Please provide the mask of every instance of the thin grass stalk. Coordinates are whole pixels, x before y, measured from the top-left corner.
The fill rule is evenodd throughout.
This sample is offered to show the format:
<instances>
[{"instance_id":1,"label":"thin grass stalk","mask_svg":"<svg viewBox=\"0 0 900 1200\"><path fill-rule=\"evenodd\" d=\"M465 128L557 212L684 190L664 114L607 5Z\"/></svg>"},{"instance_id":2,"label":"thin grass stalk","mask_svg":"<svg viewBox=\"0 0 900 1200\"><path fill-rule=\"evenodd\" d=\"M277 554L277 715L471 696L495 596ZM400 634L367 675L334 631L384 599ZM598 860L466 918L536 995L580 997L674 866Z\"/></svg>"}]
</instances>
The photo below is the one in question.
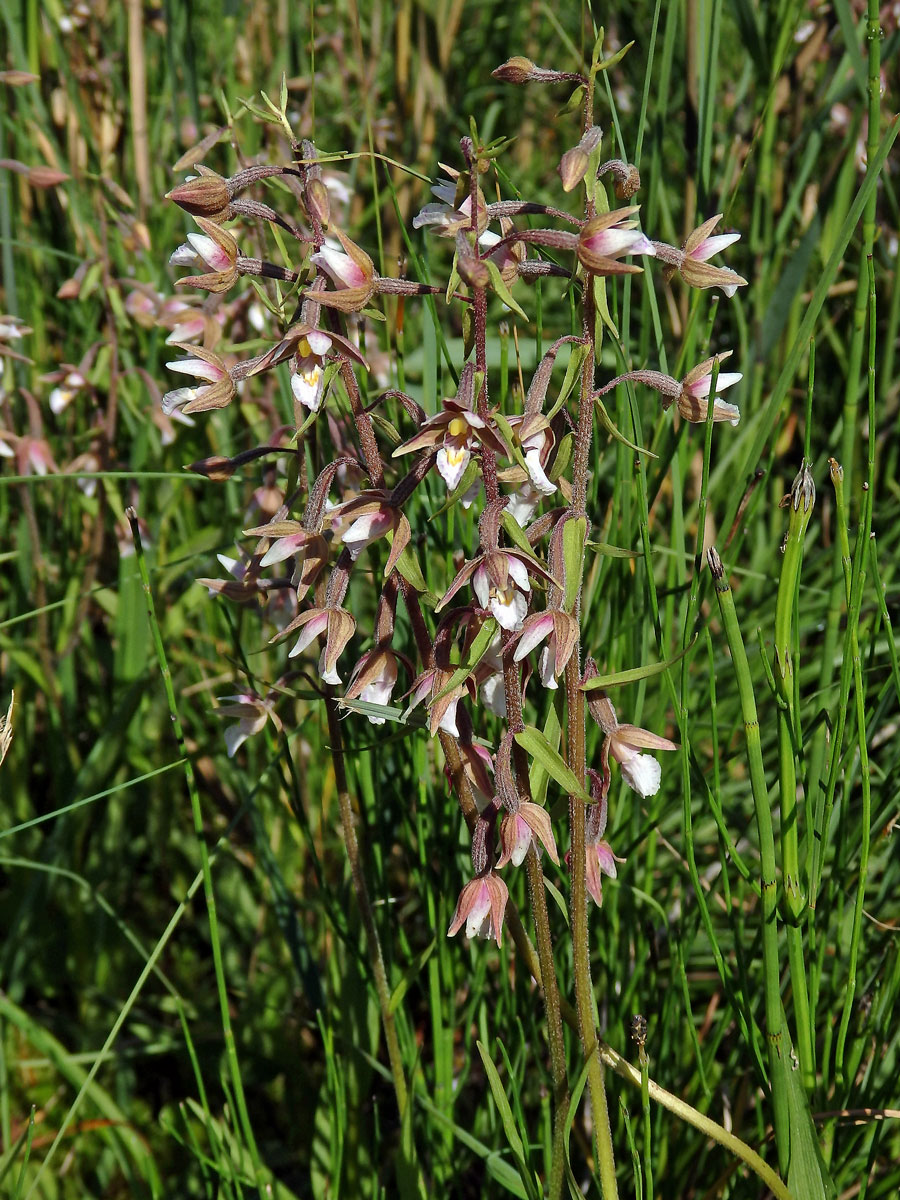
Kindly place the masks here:
<instances>
[{"instance_id":1,"label":"thin grass stalk","mask_svg":"<svg viewBox=\"0 0 900 1200\"><path fill-rule=\"evenodd\" d=\"M250 1155L261 1200L265 1197L262 1166L249 1116L231 1020L214 889L212 879L210 854L205 835L201 805L192 763L186 747L170 670L157 618L146 559L144 555L136 510L130 507L125 511L132 533L139 572L146 601L152 637L163 682L178 750L183 762L186 782L190 800L193 825L200 853L204 896L208 917L211 945L226 1055L241 1130Z\"/></svg>"},{"instance_id":2,"label":"thin grass stalk","mask_svg":"<svg viewBox=\"0 0 900 1200\"><path fill-rule=\"evenodd\" d=\"M785 1024L780 992L780 970L778 944L776 860L774 834L766 787L758 718L750 670L729 584L720 558L714 547L708 549L708 561L715 584L718 603L731 655L741 702L760 850L763 964L765 987L765 1012L775 1137L781 1173L786 1173L790 1160L790 1105L786 1082L791 1048Z\"/></svg>"},{"instance_id":3,"label":"thin grass stalk","mask_svg":"<svg viewBox=\"0 0 900 1200\"><path fill-rule=\"evenodd\" d=\"M343 835L355 894L363 923L384 1032L391 1072L401 1123L406 1115L408 1096L401 1051L391 1004L391 997L380 939L364 874L347 778L338 702L332 693L325 696L332 763L334 767Z\"/></svg>"},{"instance_id":4,"label":"thin grass stalk","mask_svg":"<svg viewBox=\"0 0 900 1200\"><path fill-rule=\"evenodd\" d=\"M793 614L799 587L804 541L815 498L815 487L805 458L789 495L790 518L776 600L774 681L778 703L779 784L781 815L780 827L787 942L799 1056L804 1086L810 1091L815 1085L815 1052L807 983L807 966L801 926L806 902L801 883L795 754L799 752L795 698L795 666L791 651Z\"/></svg>"},{"instance_id":5,"label":"thin grass stalk","mask_svg":"<svg viewBox=\"0 0 900 1200\"><path fill-rule=\"evenodd\" d=\"M860 823L860 860L852 928L847 981L836 1049L836 1071L839 1082L844 1082L844 1053L852 1008L855 1000L858 958L871 836L871 787L865 717L865 697L860 658L858 630L862 591L865 578L865 561L872 520L872 500L874 488L875 406L876 375L875 366L876 334L876 302L873 258L870 251L867 264L869 285L868 306L869 333L868 354L868 446L867 481L864 492L862 519L860 523L849 603L848 629L853 672L862 800Z\"/></svg>"}]
</instances>

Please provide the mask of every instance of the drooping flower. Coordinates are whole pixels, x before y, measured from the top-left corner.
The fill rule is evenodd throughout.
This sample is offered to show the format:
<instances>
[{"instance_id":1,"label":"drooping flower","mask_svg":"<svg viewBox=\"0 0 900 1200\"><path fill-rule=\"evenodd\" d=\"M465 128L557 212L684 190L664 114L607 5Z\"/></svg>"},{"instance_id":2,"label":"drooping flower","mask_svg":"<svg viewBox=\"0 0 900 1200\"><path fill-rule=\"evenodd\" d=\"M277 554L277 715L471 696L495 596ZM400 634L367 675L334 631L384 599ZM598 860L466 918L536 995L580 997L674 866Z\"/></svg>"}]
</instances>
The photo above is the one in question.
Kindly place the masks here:
<instances>
[{"instance_id":1,"label":"drooping flower","mask_svg":"<svg viewBox=\"0 0 900 1200\"><path fill-rule=\"evenodd\" d=\"M444 169L450 176L449 180L441 180L431 187L431 192L439 201L426 204L412 220L413 228L417 229L432 225L440 236L453 237L461 230L472 228L471 193L468 184L468 176L444 165ZM488 219L484 197L479 188L477 195L477 231L480 235L487 228Z\"/></svg>"},{"instance_id":2,"label":"drooping flower","mask_svg":"<svg viewBox=\"0 0 900 1200\"><path fill-rule=\"evenodd\" d=\"M345 699L350 700L358 699L368 703L385 706L389 703L393 690L398 678L398 655L387 646L376 646L359 660L353 670ZM367 719L373 724L382 726L385 722L385 718L374 714L366 713Z\"/></svg>"},{"instance_id":3,"label":"drooping flower","mask_svg":"<svg viewBox=\"0 0 900 1200\"><path fill-rule=\"evenodd\" d=\"M653 243L658 258L667 265L663 274L669 279L677 269L686 284L698 288L720 287L726 296L733 297L738 287L747 285L747 280L732 270L710 265L708 260L738 240L741 234L736 233L713 235L713 231L722 218L722 214L718 214L703 223L688 236L681 250L662 243Z\"/></svg>"},{"instance_id":4,"label":"drooping flower","mask_svg":"<svg viewBox=\"0 0 900 1200\"><path fill-rule=\"evenodd\" d=\"M383 490L369 489L332 508L330 516L337 537L350 552L354 562L364 548L392 531L394 535L385 575L390 574L403 550L411 539L411 531L408 520L397 505L391 503L390 494Z\"/></svg>"},{"instance_id":5,"label":"drooping flower","mask_svg":"<svg viewBox=\"0 0 900 1200\"><path fill-rule=\"evenodd\" d=\"M637 254L653 256L655 252L654 245L637 228L637 221L631 219L632 215L639 211L639 206L628 206L596 216L585 225L578 236L577 254L580 262L592 274L609 275L638 273L643 269L636 265L619 262L623 256Z\"/></svg>"},{"instance_id":6,"label":"drooping flower","mask_svg":"<svg viewBox=\"0 0 900 1200\"><path fill-rule=\"evenodd\" d=\"M272 543L265 552L260 562L261 569L292 558L296 561L293 582L297 589L297 599L302 600L318 578L328 561L329 547L324 535L308 530L301 522L294 520L280 520L246 530L245 535L272 538Z\"/></svg>"},{"instance_id":7,"label":"drooping flower","mask_svg":"<svg viewBox=\"0 0 900 1200\"><path fill-rule=\"evenodd\" d=\"M628 724L619 724L613 705L604 692L588 691L588 710L606 734L602 748L601 757L604 785L604 796L609 784L609 768L608 763L610 755L619 765L625 782L643 798L655 795L659 789L661 781L661 768L659 763L652 755L640 752L650 749L671 751L677 749L675 743L650 731Z\"/></svg>"},{"instance_id":8,"label":"drooping flower","mask_svg":"<svg viewBox=\"0 0 900 1200\"><path fill-rule=\"evenodd\" d=\"M681 415L690 422L704 422L707 418L714 364L723 361L731 355L730 349L706 360L697 366L682 380L681 393L676 403ZM716 381L716 390L713 399L713 421L728 421L735 427L740 421L740 412L737 406L720 400L718 394L737 383L743 378L742 373L730 372L719 372Z\"/></svg>"},{"instance_id":9,"label":"drooping flower","mask_svg":"<svg viewBox=\"0 0 900 1200\"><path fill-rule=\"evenodd\" d=\"M450 492L460 483L472 456L479 446L483 445L499 454L507 453L505 445L492 426L474 411L474 369L469 365L463 371L457 396L444 399L442 411L425 421L417 434L393 451L395 457L418 450L438 448L436 466Z\"/></svg>"},{"instance_id":10,"label":"drooping flower","mask_svg":"<svg viewBox=\"0 0 900 1200\"><path fill-rule=\"evenodd\" d=\"M443 693L453 674L451 670L439 667L433 667L427 669L417 677L409 693L410 699L409 707L410 711L427 698L429 714L429 732L433 737L440 729L456 738L461 735L457 723L457 707L460 700L469 690L467 680Z\"/></svg>"},{"instance_id":11,"label":"drooping flower","mask_svg":"<svg viewBox=\"0 0 900 1200\"><path fill-rule=\"evenodd\" d=\"M448 936L454 936L466 924L466 937L470 939L476 936L495 939L499 947L502 940L502 926L508 898L508 889L502 879L491 870L465 884L461 892L454 915L448 930Z\"/></svg>"},{"instance_id":12,"label":"drooping flower","mask_svg":"<svg viewBox=\"0 0 900 1200\"><path fill-rule=\"evenodd\" d=\"M559 866L559 859L548 812L541 806L528 801L521 803L516 813L508 813L503 821L500 834L501 855L497 863L497 869L503 868L510 860L516 868L522 863L532 843L539 849L543 846L552 861Z\"/></svg>"},{"instance_id":13,"label":"drooping flower","mask_svg":"<svg viewBox=\"0 0 900 1200\"><path fill-rule=\"evenodd\" d=\"M274 709L276 697L272 695L262 698L252 692L221 698L231 703L221 704L215 711L215 715L221 719L238 718L238 723L227 728L224 732L227 754L229 758L233 757L239 747L250 737L260 732L268 720L272 721L279 733L282 729L282 724Z\"/></svg>"},{"instance_id":14,"label":"drooping flower","mask_svg":"<svg viewBox=\"0 0 900 1200\"><path fill-rule=\"evenodd\" d=\"M538 560L518 549L499 549L482 555L464 565L436 607L436 612L443 608L469 579L482 608L488 609L503 629L513 632L521 627L526 615L531 591L529 573L553 583L552 577Z\"/></svg>"},{"instance_id":15,"label":"drooping flower","mask_svg":"<svg viewBox=\"0 0 900 1200\"><path fill-rule=\"evenodd\" d=\"M42 381L57 383L48 396L48 403L51 410L55 415L61 414L75 398L81 390L87 386L87 380L79 369L73 366L65 366L56 371L43 376Z\"/></svg>"},{"instance_id":16,"label":"drooping flower","mask_svg":"<svg viewBox=\"0 0 900 1200\"><path fill-rule=\"evenodd\" d=\"M187 235L187 242L178 247L170 257L169 264L175 266L192 265L198 261L210 269L202 274L183 278L177 281L177 286L195 286L216 294L228 291L238 278L238 246L232 235L213 222L203 217L196 217L197 224L203 229L203 234L191 233Z\"/></svg>"},{"instance_id":17,"label":"drooping flower","mask_svg":"<svg viewBox=\"0 0 900 1200\"><path fill-rule=\"evenodd\" d=\"M542 650L539 662L539 668L542 685L549 690L558 688L557 678L564 670L573 652L578 636L578 624L573 616L559 609L551 609L541 613L532 614L524 622L514 654L514 661L519 662L547 638L547 644Z\"/></svg>"},{"instance_id":18,"label":"drooping flower","mask_svg":"<svg viewBox=\"0 0 900 1200\"><path fill-rule=\"evenodd\" d=\"M332 685L340 685L342 681L336 670L337 660L353 635L356 627L355 618L342 607L314 608L300 614L279 634L278 638L301 629L297 642L289 652L288 657L296 657L322 634L326 635L325 645L320 656L318 670L323 681Z\"/></svg>"},{"instance_id":19,"label":"drooping flower","mask_svg":"<svg viewBox=\"0 0 900 1200\"><path fill-rule=\"evenodd\" d=\"M592 778L592 794L599 794L600 800L588 809L586 817L586 884L588 892L598 907L602 907L602 875L612 878L617 878L617 863L626 861L614 854L610 845L603 837L606 828L608 815L608 805L605 787L601 785L599 793Z\"/></svg>"},{"instance_id":20,"label":"drooping flower","mask_svg":"<svg viewBox=\"0 0 900 1200\"><path fill-rule=\"evenodd\" d=\"M178 344L176 348L183 350L189 354L189 358L176 360L165 364L169 369L184 374L192 375L204 381L203 386L185 387L170 391L163 397L162 409L169 416L177 409L189 413L227 407L237 392L232 377L221 358L214 353L201 347Z\"/></svg>"}]
</instances>

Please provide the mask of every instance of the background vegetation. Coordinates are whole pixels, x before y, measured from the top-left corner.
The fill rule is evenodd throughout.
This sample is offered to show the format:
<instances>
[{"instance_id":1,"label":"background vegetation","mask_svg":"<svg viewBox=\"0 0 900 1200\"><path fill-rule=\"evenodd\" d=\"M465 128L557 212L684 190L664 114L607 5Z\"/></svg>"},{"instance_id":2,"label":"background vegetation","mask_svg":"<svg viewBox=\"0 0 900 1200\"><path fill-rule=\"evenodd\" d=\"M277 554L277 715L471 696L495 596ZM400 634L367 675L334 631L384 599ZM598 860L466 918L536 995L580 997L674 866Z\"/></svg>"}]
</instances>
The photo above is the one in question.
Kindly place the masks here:
<instances>
[{"instance_id":1,"label":"background vegetation","mask_svg":"<svg viewBox=\"0 0 900 1200\"><path fill-rule=\"evenodd\" d=\"M517 139L499 161L524 198L560 203L559 155L579 138L560 88L511 88L489 72L513 53L576 71L604 23L608 48L636 43L612 73L597 116L612 149L641 167L642 228L676 245L706 215L744 233L728 261L751 285L729 303L663 283L657 271L623 291L615 304L623 355L677 375L709 352L733 347L739 427L716 429L704 528L698 530L704 430L674 425L650 393L619 392L609 414L658 459L637 470L634 454L601 432L592 484L594 537L640 557L596 556L588 576L585 629L605 674L672 657L693 635L695 548L717 542L730 571L749 656L769 784L778 773L778 707L764 665L771 661L784 513L779 507L807 449L819 494L808 533L795 614L802 850L809 870L820 831L824 868L815 912L804 917L818 1079L810 1103L839 1195L896 1196L900 1158L897 1130L898 668L889 615L898 595L898 214L895 172L887 165L876 198L873 260L876 323L865 325L870 297L861 211L867 129L865 14L848 1L810 6L695 0L654 7L642 0L591 13L587 6L454 1L3 5L0 68L0 310L24 321L27 338L5 338L0 475L0 707L15 687L13 739L0 771L0 1191L17 1197L250 1196L269 1182L279 1198L414 1194L393 1166L413 1146L434 1196L529 1195L551 1144L542 1009L528 971L504 948L444 937L468 865L461 822L433 743L420 728L372 727L356 713L344 725L352 787L414 1097L411 1128L400 1130L380 1039L380 1023L341 837L324 712L302 679L270 725L229 760L215 699L273 679L284 668L278 649L261 650L260 626L196 577L219 577L256 490L274 483L249 468L224 485L182 471L209 454L235 454L291 418L285 381L188 427L160 418L169 331L144 318L135 293L167 296L174 291L168 257L190 225L163 197L189 147L210 136L204 163L230 175L242 162L287 160L284 137L241 107L285 75L296 135L314 137L321 152L349 151L347 227L390 275L407 259L398 216L409 223L441 161L457 166L459 139L473 113L484 140L504 133ZM666 762L661 793L644 803L613 787L609 839L627 862L591 914L599 1027L614 1048L637 1061L628 1030L640 1013L648 1022L648 1072L772 1159L763 1050L759 871L740 697L706 571L696 609L698 638L672 673L636 681L615 695L623 719L681 738L676 703L689 731L688 772ZM611 1110L622 1194L760 1196L761 1185L702 1135L610 1077ZM233 1044L223 1035L200 850L123 510L139 510L161 629L210 849ZM455 388L440 360L430 306L410 302L371 331L369 350L428 407ZM538 345L569 331L570 310L563 285L516 293L534 322L513 321L526 374ZM841 527L826 469L830 455L843 464L853 575L862 591L848 614L841 563ZM473 531L461 520L416 531L445 549L425 566L437 592ZM882 13L883 131L895 109L899 39L893 8ZM520 1167L487 1084L477 1038L500 1071L529 1168ZM570 1147L574 1178L590 1180L590 1139L583 1112L573 1119ZM446 279L446 249L415 233L412 246L427 274ZM231 312L230 337L261 346L248 296ZM815 381L807 420L808 340L815 338ZM862 482L871 476L872 538L866 532ZM545 864L551 890L566 888L565 873ZM869 419L867 365L874 366L874 424ZM524 915L528 898L521 878L509 882ZM228 1054L236 1056L244 1097L235 1094ZM578 1080L581 1048L570 1044L571 1080ZM565 903L550 905L555 926L565 930ZM622 369L611 339L604 367Z\"/></svg>"}]
</instances>

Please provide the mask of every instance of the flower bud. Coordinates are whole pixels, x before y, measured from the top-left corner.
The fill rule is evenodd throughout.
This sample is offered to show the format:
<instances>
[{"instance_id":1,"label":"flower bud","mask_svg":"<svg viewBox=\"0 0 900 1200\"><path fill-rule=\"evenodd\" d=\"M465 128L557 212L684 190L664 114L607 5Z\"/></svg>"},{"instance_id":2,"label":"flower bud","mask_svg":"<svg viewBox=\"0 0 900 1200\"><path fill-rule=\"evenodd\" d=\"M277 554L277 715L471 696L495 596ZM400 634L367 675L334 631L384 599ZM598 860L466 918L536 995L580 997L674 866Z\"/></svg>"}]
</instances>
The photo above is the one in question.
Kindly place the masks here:
<instances>
[{"instance_id":1,"label":"flower bud","mask_svg":"<svg viewBox=\"0 0 900 1200\"><path fill-rule=\"evenodd\" d=\"M517 84L523 84L534 78L537 68L532 61L522 56L514 56L492 72L492 76L502 81Z\"/></svg>"},{"instance_id":2,"label":"flower bud","mask_svg":"<svg viewBox=\"0 0 900 1200\"><path fill-rule=\"evenodd\" d=\"M228 219L230 206L230 195L225 179L214 173L200 175L183 182L167 193L165 198L173 201L191 215L203 217L216 221Z\"/></svg>"},{"instance_id":3,"label":"flower bud","mask_svg":"<svg viewBox=\"0 0 900 1200\"><path fill-rule=\"evenodd\" d=\"M310 216L326 229L329 225L330 217L330 202L327 189L321 178L313 178L308 182L305 192L305 200Z\"/></svg>"}]
</instances>

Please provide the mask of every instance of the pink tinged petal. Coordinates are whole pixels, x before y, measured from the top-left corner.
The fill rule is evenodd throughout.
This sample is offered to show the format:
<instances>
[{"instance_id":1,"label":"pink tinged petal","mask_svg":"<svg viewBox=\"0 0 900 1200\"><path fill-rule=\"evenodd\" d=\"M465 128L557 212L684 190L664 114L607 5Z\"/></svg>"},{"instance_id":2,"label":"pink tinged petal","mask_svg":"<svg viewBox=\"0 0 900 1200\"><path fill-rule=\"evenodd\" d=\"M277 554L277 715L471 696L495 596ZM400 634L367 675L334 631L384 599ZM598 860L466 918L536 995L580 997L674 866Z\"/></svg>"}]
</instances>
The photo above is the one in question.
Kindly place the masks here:
<instances>
[{"instance_id":1,"label":"pink tinged petal","mask_svg":"<svg viewBox=\"0 0 900 1200\"><path fill-rule=\"evenodd\" d=\"M553 633L554 623L552 613L545 613L529 621L527 629L523 633L519 640L514 653L514 661L519 662L545 639Z\"/></svg>"},{"instance_id":2,"label":"pink tinged petal","mask_svg":"<svg viewBox=\"0 0 900 1200\"><path fill-rule=\"evenodd\" d=\"M385 534L394 525L391 512L376 511L359 517L350 527L343 536L342 541L351 554L351 558L355 561L362 550L367 546Z\"/></svg>"},{"instance_id":3,"label":"pink tinged petal","mask_svg":"<svg viewBox=\"0 0 900 1200\"><path fill-rule=\"evenodd\" d=\"M308 647L317 636L326 631L328 620L327 612L322 611L304 625L297 642L289 653L287 657L295 657Z\"/></svg>"},{"instance_id":4,"label":"pink tinged petal","mask_svg":"<svg viewBox=\"0 0 900 1200\"><path fill-rule=\"evenodd\" d=\"M313 354L320 356L324 356L331 348L332 344L332 339L325 332L318 330L312 330L306 335L306 339Z\"/></svg>"},{"instance_id":5,"label":"pink tinged petal","mask_svg":"<svg viewBox=\"0 0 900 1200\"><path fill-rule=\"evenodd\" d=\"M472 581L472 586L479 603L482 608L487 608L490 600L490 582L486 571L483 566L479 566L475 572Z\"/></svg>"},{"instance_id":6,"label":"pink tinged petal","mask_svg":"<svg viewBox=\"0 0 900 1200\"><path fill-rule=\"evenodd\" d=\"M203 316L198 316L174 326L171 333L165 340L165 345L172 345L187 342L202 336L205 330L205 322Z\"/></svg>"},{"instance_id":7,"label":"pink tinged petal","mask_svg":"<svg viewBox=\"0 0 900 1200\"><path fill-rule=\"evenodd\" d=\"M171 415L178 409L196 399L204 389L197 387L193 388L187 387L173 390L165 394L161 403L162 411L167 415Z\"/></svg>"},{"instance_id":8,"label":"pink tinged petal","mask_svg":"<svg viewBox=\"0 0 900 1200\"><path fill-rule=\"evenodd\" d=\"M655 758L648 754L636 754L621 763L621 771L626 783L642 797L646 798L654 795L658 792L661 781L661 766Z\"/></svg>"},{"instance_id":9,"label":"pink tinged petal","mask_svg":"<svg viewBox=\"0 0 900 1200\"><path fill-rule=\"evenodd\" d=\"M232 265L231 259L227 252L215 242L213 238L201 234L191 233L187 235L190 244L207 265L214 271L227 271L231 269Z\"/></svg>"},{"instance_id":10,"label":"pink tinged petal","mask_svg":"<svg viewBox=\"0 0 900 1200\"><path fill-rule=\"evenodd\" d=\"M286 560L294 555L301 548L306 539L304 534L297 534L280 538L275 541L260 561L260 567L267 567Z\"/></svg>"},{"instance_id":11,"label":"pink tinged petal","mask_svg":"<svg viewBox=\"0 0 900 1200\"><path fill-rule=\"evenodd\" d=\"M711 373L703 376L698 380L687 386L686 390L695 397L705 397L709 395L712 379ZM716 387L716 393L718 394L739 382L743 377L742 373L725 372L719 374Z\"/></svg>"},{"instance_id":12,"label":"pink tinged petal","mask_svg":"<svg viewBox=\"0 0 900 1200\"><path fill-rule=\"evenodd\" d=\"M509 554L507 558L509 575L518 588L526 594L530 593L530 584L527 567L519 558Z\"/></svg>"},{"instance_id":13,"label":"pink tinged petal","mask_svg":"<svg viewBox=\"0 0 900 1200\"><path fill-rule=\"evenodd\" d=\"M325 246L318 252L312 255L310 261L327 273L338 288L367 286L369 282L365 272L344 252Z\"/></svg>"},{"instance_id":14,"label":"pink tinged petal","mask_svg":"<svg viewBox=\"0 0 900 1200\"><path fill-rule=\"evenodd\" d=\"M491 918L491 897L486 884L482 886L477 898L469 910L466 920L466 937L470 939L477 936L486 938L490 936Z\"/></svg>"},{"instance_id":15,"label":"pink tinged petal","mask_svg":"<svg viewBox=\"0 0 900 1200\"><path fill-rule=\"evenodd\" d=\"M180 245L169 257L169 266L191 266L196 263L198 256L193 246L186 242Z\"/></svg>"},{"instance_id":16,"label":"pink tinged petal","mask_svg":"<svg viewBox=\"0 0 900 1200\"><path fill-rule=\"evenodd\" d=\"M705 239L693 250L689 252L690 257L697 261L705 261L722 251L740 239L740 233L714 235Z\"/></svg>"},{"instance_id":17,"label":"pink tinged petal","mask_svg":"<svg viewBox=\"0 0 900 1200\"><path fill-rule=\"evenodd\" d=\"M458 447L451 444L443 446L438 452L436 462L437 468L449 491L454 490L462 479L471 457L471 452L466 446Z\"/></svg>"},{"instance_id":18,"label":"pink tinged petal","mask_svg":"<svg viewBox=\"0 0 900 1200\"><path fill-rule=\"evenodd\" d=\"M584 240L584 246L593 253L607 257L614 257L625 254L639 253L646 254L654 254L653 246L644 235L635 230L623 229L616 226L598 231Z\"/></svg>"},{"instance_id":19,"label":"pink tinged petal","mask_svg":"<svg viewBox=\"0 0 900 1200\"><path fill-rule=\"evenodd\" d=\"M171 361L166 363L167 368L175 372L186 374L214 383L224 378L227 373L223 367L196 357Z\"/></svg>"},{"instance_id":20,"label":"pink tinged petal","mask_svg":"<svg viewBox=\"0 0 900 1200\"><path fill-rule=\"evenodd\" d=\"M616 859L609 844L602 840L588 847L588 854L593 855L600 872L612 878L617 878L617 870Z\"/></svg>"},{"instance_id":21,"label":"pink tinged petal","mask_svg":"<svg viewBox=\"0 0 900 1200\"><path fill-rule=\"evenodd\" d=\"M515 867L520 866L527 854L533 838L533 832L530 826L518 814L506 819L512 821L514 828L514 842L511 838L512 844L509 859Z\"/></svg>"}]
</instances>

